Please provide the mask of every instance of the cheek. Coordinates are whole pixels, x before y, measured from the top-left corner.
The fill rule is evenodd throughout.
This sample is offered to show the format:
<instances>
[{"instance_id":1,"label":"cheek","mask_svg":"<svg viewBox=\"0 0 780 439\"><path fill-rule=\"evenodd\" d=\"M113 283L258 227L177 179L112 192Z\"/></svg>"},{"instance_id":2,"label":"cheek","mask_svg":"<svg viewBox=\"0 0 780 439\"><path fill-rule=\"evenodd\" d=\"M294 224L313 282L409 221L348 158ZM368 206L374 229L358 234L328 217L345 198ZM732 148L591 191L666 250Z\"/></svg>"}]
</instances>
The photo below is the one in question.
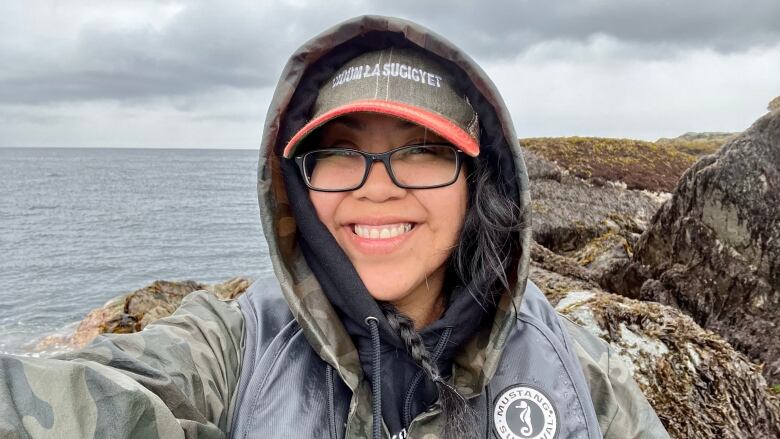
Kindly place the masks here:
<instances>
[{"instance_id":1,"label":"cheek","mask_svg":"<svg viewBox=\"0 0 780 439\"><path fill-rule=\"evenodd\" d=\"M344 197L344 193L330 193L314 191L309 192L310 199L321 222L323 223L333 232L336 226L334 218L337 209Z\"/></svg>"},{"instance_id":2,"label":"cheek","mask_svg":"<svg viewBox=\"0 0 780 439\"><path fill-rule=\"evenodd\" d=\"M440 244L444 246L451 246L458 240L463 223L464 223L468 200L468 196L467 187L464 181L460 180L451 186L442 188L442 192L437 193L434 191L426 195L426 203L429 214L430 224L435 233Z\"/></svg>"}]
</instances>

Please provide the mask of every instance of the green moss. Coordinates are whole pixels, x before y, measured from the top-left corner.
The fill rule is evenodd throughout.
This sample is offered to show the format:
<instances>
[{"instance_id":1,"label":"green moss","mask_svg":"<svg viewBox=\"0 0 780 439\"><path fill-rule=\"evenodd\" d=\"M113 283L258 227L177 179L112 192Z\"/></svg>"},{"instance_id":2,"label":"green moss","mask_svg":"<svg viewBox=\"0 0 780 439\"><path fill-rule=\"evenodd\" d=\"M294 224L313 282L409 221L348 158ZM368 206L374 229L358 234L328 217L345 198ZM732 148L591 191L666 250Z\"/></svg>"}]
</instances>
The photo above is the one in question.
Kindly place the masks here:
<instances>
[{"instance_id":1,"label":"green moss","mask_svg":"<svg viewBox=\"0 0 780 439\"><path fill-rule=\"evenodd\" d=\"M780 395L780 384L775 384L775 385L769 387L770 392L776 395Z\"/></svg>"}]
</instances>

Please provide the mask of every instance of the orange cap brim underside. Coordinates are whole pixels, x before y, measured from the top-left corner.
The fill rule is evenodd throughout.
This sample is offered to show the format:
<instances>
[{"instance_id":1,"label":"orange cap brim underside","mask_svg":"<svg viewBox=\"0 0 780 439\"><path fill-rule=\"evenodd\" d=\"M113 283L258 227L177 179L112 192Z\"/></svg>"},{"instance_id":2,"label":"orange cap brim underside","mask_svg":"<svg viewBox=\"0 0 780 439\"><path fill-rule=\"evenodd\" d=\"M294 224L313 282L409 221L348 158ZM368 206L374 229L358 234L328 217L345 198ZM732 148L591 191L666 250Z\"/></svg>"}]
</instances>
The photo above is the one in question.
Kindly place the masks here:
<instances>
[{"instance_id":1,"label":"orange cap brim underside","mask_svg":"<svg viewBox=\"0 0 780 439\"><path fill-rule=\"evenodd\" d=\"M424 126L449 141L468 155L474 157L479 154L479 143L459 126L445 117L433 112L422 109L418 107L396 101L374 100L359 100L333 109L308 122L302 129L297 132L284 148L283 156L288 159L297 147L298 143L317 128L329 121L345 114L360 112L370 112L390 115Z\"/></svg>"}]
</instances>

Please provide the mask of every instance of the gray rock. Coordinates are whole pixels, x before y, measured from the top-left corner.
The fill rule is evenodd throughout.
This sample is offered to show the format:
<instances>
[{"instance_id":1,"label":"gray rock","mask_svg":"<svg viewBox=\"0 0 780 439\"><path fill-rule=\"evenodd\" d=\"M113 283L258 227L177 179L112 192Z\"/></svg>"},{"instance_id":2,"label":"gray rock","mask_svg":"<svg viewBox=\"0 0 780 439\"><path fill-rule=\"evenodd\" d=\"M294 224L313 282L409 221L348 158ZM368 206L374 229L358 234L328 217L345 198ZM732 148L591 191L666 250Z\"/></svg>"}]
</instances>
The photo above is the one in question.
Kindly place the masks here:
<instances>
[{"instance_id":1,"label":"gray rock","mask_svg":"<svg viewBox=\"0 0 780 439\"><path fill-rule=\"evenodd\" d=\"M780 96L777 96L769 102L767 108L771 113L771 111L780 110Z\"/></svg>"},{"instance_id":2,"label":"gray rock","mask_svg":"<svg viewBox=\"0 0 780 439\"><path fill-rule=\"evenodd\" d=\"M765 365L764 374L773 383L780 382L780 248L780 109L759 119L747 130L724 145L716 154L705 156L684 174L672 196L652 218L652 223L636 245L634 255L629 265L613 273L613 288L633 297L674 305L692 316L697 323L722 335L738 349L755 361Z\"/></svg>"},{"instance_id":3,"label":"gray rock","mask_svg":"<svg viewBox=\"0 0 780 439\"><path fill-rule=\"evenodd\" d=\"M122 296L112 299L102 307L92 310L79 324L71 335L52 335L44 337L32 348L32 352L49 354L84 347L98 335L105 333L130 333L140 331L148 324L160 318L168 316L176 310L185 296L196 290L205 290L223 299L232 299L243 293L253 281L249 278L236 277L219 284L203 284L191 280L179 281L156 280L149 285Z\"/></svg>"},{"instance_id":4,"label":"gray rock","mask_svg":"<svg viewBox=\"0 0 780 439\"><path fill-rule=\"evenodd\" d=\"M522 148L523 158L526 164L527 171L531 180L539 180L546 179L560 182L565 172L564 170L555 163L542 157L542 156L531 150Z\"/></svg>"},{"instance_id":5,"label":"gray rock","mask_svg":"<svg viewBox=\"0 0 780 439\"><path fill-rule=\"evenodd\" d=\"M576 252L592 240L610 231L625 230L629 232L643 231L653 214L664 200L663 196L644 191L626 189L611 183L599 187L572 176L564 175L560 181L549 179L534 179L530 185L533 214L533 234L536 241L549 249L558 253Z\"/></svg>"},{"instance_id":6,"label":"gray rock","mask_svg":"<svg viewBox=\"0 0 780 439\"><path fill-rule=\"evenodd\" d=\"M665 193L655 193L643 190L630 190L618 182L603 182L599 184L573 176L553 162L530 150L525 150L526 165L532 182L530 186L533 211L533 234L535 241L541 245L532 248L532 257L540 264L546 264L554 271L560 272L565 265L568 275L579 269L580 274L573 276L600 284L609 284L609 274L616 270L615 266L625 267L633 253L633 246L647 226L653 214L670 195ZM562 255L569 260L564 264L550 254Z\"/></svg>"}]
</instances>

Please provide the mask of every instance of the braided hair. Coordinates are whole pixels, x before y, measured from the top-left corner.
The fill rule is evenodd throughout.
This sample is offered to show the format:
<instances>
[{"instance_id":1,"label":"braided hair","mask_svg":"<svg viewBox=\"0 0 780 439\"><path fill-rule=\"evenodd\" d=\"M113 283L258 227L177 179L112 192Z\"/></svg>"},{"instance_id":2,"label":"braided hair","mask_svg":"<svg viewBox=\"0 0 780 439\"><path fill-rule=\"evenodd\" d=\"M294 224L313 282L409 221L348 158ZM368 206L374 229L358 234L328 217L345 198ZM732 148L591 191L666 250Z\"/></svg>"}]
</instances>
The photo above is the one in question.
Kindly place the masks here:
<instances>
[{"instance_id":1,"label":"braided hair","mask_svg":"<svg viewBox=\"0 0 780 439\"><path fill-rule=\"evenodd\" d=\"M458 243L449 259L448 275L467 287L468 291L479 305L494 304L502 292L510 289L510 275L515 271L517 260L515 256L520 245L519 235L522 219L518 205L493 178L490 167L481 160L470 159L466 164L471 171L467 179L469 191L468 207ZM443 435L447 439L468 439L478 437L476 413L465 398L445 380L424 344L411 319L396 309L391 303L380 303L383 313L404 344L408 353L429 379L435 383L439 394L439 401L445 421Z\"/></svg>"}]
</instances>

